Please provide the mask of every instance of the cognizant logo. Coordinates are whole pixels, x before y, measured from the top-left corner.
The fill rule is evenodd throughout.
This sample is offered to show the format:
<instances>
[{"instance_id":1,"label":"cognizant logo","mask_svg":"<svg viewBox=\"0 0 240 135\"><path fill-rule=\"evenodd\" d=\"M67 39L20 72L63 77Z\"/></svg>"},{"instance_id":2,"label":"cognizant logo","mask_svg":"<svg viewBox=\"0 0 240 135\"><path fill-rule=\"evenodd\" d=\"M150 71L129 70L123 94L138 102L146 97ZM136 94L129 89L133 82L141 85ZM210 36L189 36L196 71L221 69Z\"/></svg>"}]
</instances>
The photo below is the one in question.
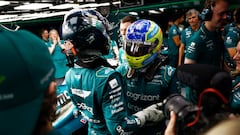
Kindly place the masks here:
<instances>
[{"instance_id":1,"label":"cognizant logo","mask_svg":"<svg viewBox=\"0 0 240 135\"><path fill-rule=\"evenodd\" d=\"M127 92L127 97L128 97L134 100L135 101L139 100L144 101L159 101L160 100L160 96L158 94L156 95L147 95L135 93L128 91Z\"/></svg>"}]
</instances>

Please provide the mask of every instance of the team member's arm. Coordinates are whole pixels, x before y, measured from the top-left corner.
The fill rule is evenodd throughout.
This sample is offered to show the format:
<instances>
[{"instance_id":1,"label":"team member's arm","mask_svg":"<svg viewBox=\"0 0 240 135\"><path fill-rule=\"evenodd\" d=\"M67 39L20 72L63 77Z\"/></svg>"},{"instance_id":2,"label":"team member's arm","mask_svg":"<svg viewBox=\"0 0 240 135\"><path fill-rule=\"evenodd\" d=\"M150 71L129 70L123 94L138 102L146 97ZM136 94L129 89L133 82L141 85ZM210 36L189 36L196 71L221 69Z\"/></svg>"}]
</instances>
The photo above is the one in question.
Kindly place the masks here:
<instances>
[{"instance_id":1,"label":"team member's arm","mask_svg":"<svg viewBox=\"0 0 240 135\"><path fill-rule=\"evenodd\" d=\"M184 29L181 34L181 43L179 49L178 64L179 67L183 62L184 64L184 59L185 45L186 41L185 36L186 31L185 33L186 29Z\"/></svg>"},{"instance_id":2,"label":"team member's arm","mask_svg":"<svg viewBox=\"0 0 240 135\"><path fill-rule=\"evenodd\" d=\"M173 40L176 46L179 47L181 43L180 36L178 35L176 35L172 37Z\"/></svg>"},{"instance_id":3,"label":"team member's arm","mask_svg":"<svg viewBox=\"0 0 240 135\"><path fill-rule=\"evenodd\" d=\"M184 64L195 64L197 59L200 57L200 52L202 48L199 47L202 45L197 42L192 40L196 40L197 38L198 37L193 37L192 39L191 37L191 42L189 44L187 49L186 47L186 52L184 62Z\"/></svg>"},{"instance_id":4,"label":"team member's arm","mask_svg":"<svg viewBox=\"0 0 240 135\"><path fill-rule=\"evenodd\" d=\"M179 47L181 42L180 37L180 35L177 29L177 27L174 27L172 30L172 39L177 47Z\"/></svg>"},{"instance_id":5,"label":"team member's arm","mask_svg":"<svg viewBox=\"0 0 240 135\"><path fill-rule=\"evenodd\" d=\"M185 46L182 42L179 48L179 53L178 62L178 66L180 66L181 65L184 58L184 54Z\"/></svg>"},{"instance_id":6,"label":"team member's arm","mask_svg":"<svg viewBox=\"0 0 240 135\"><path fill-rule=\"evenodd\" d=\"M166 129L164 133L164 135L176 135L175 129L177 117L175 113L172 111L170 113L170 119Z\"/></svg>"}]
</instances>

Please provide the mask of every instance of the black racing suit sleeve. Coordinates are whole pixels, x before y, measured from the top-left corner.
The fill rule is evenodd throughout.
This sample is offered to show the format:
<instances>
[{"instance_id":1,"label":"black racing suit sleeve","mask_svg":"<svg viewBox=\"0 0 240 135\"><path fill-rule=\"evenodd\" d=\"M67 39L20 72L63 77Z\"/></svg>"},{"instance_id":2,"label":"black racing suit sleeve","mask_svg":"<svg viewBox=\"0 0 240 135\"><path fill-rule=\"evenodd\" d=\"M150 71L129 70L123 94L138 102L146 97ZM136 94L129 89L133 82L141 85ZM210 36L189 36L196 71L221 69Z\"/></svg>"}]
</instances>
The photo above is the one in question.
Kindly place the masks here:
<instances>
[{"instance_id":1,"label":"black racing suit sleeve","mask_svg":"<svg viewBox=\"0 0 240 135\"><path fill-rule=\"evenodd\" d=\"M108 129L111 133L112 135L121 134L130 134L134 132L136 130L140 128L140 121L137 117L132 115L128 116L126 105L125 101L126 103L124 92L125 92L124 87L125 87L122 79L120 74L116 72L114 72L114 73L110 75L104 89L102 105L102 108L105 119Z\"/></svg>"}]
</instances>

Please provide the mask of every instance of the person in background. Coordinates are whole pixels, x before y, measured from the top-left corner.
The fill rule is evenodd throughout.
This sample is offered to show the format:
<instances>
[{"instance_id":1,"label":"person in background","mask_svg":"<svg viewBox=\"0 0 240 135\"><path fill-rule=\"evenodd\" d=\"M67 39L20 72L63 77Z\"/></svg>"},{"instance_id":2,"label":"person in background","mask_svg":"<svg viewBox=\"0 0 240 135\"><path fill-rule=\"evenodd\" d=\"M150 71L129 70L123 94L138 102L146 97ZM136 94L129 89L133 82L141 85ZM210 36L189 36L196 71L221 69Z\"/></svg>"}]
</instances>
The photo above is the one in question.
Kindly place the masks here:
<instances>
[{"instance_id":1,"label":"person in background","mask_svg":"<svg viewBox=\"0 0 240 135\"><path fill-rule=\"evenodd\" d=\"M227 51L225 57L225 62L230 71L235 69L236 64L233 59L233 57L236 53L236 49L237 43L240 37L240 8L236 9L234 13L235 13L235 22L234 20L235 27L231 27L231 31L230 29L224 38L224 44ZM227 57L228 56L230 57Z\"/></svg>"},{"instance_id":2,"label":"person in background","mask_svg":"<svg viewBox=\"0 0 240 135\"><path fill-rule=\"evenodd\" d=\"M229 2L226 0L206 0L205 3L205 7L201 13L200 15L201 19L203 22L200 27L198 31L194 33L194 34L188 43L186 43L187 49L186 47L186 52L184 62L184 64L206 64L204 65L214 66L220 69L223 69L223 57L225 49L223 43L223 42L219 28L223 26L227 17ZM182 89L182 93L185 92L184 95L185 98L195 104L197 104L198 99L197 88L193 88L188 86L187 85L183 91ZM211 114L211 115L219 108L218 105L207 103L209 104L209 108L218 108L216 109L212 109L215 111L210 111L210 109L206 109L205 108L207 114Z\"/></svg>"},{"instance_id":3,"label":"person in background","mask_svg":"<svg viewBox=\"0 0 240 135\"><path fill-rule=\"evenodd\" d=\"M138 111L142 110L146 107L154 103L157 103L161 101L166 98L169 94L178 92L178 87L176 78L174 76L175 72L175 68L168 65L166 65L167 61L166 56L160 55L162 42L163 42L163 34L161 28L154 22L150 20L143 19L139 19L131 24L128 28L126 34L126 40L125 44L123 48L125 52L125 56L128 63L128 66L121 65L116 69L122 76L127 85L127 90L125 93L127 97L126 101L128 110L130 114L134 114ZM135 134L150 134L152 135L157 134L161 134L165 126L164 120L157 123L153 124L146 125L142 128Z\"/></svg>"},{"instance_id":4,"label":"person in background","mask_svg":"<svg viewBox=\"0 0 240 135\"><path fill-rule=\"evenodd\" d=\"M49 40L49 33L48 29L44 28L43 27L40 31L40 35L42 40L43 40L45 44L48 44Z\"/></svg>"},{"instance_id":5,"label":"person in background","mask_svg":"<svg viewBox=\"0 0 240 135\"><path fill-rule=\"evenodd\" d=\"M238 39L238 42L236 48L235 46L236 52L233 58L234 62L235 60L236 66L235 70L230 72L233 79L233 88L232 93L230 99L230 104L233 109L239 114L240 114L240 39Z\"/></svg>"},{"instance_id":6,"label":"person in background","mask_svg":"<svg viewBox=\"0 0 240 135\"><path fill-rule=\"evenodd\" d=\"M179 24L183 22L184 20L184 14L183 12L176 9L174 9L173 17L172 19L173 23L169 29L168 34L168 55L169 65L175 67L177 67L178 63L179 49L181 42L181 38L180 40L181 33L179 29Z\"/></svg>"},{"instance_id":7,"label":"person in background","mask_svg":"<svg viewBox=\"0 0 240 135\"><path fill-rule=\"evenodd\" d=\"M223 39L225 37L228 32L234 30L232 29L236 27L236 14L237 10L240 10L237 8L233 10L232 15L232 23L230 19L229 18L230 23L229 21L223 28L222 33Z\"/></svg>"},{"instance_id":8,"label":"person in background","mask_svg":"<svg viewBox=\"0 0 240 135\"><path fill-rule=\"evenodd\" d=\"M185 45L189 47L187 48L185 57L184 64L191 64L195 63L204 64L209 64L214 65L219 67L223 67L223 60L222 60L224 49L223 41L220 33L219 28L223 26L226 21L229 8L229 4L228 0L206 0L205 3L205 7L200 15L202 20L204 21L200 28L193 36L190 40L191 41Z\"/></svg>"},{"instance_id":9,"label":"person in background","mask_svg":"<svg viewBox=\"0 0 240 135\"><path fill-rule=\"evenodd\" d=\"M168 37L169 30L170 28L173 24L173 23L172 19L169 19L167 23L167 27L165 33Z\"/></svg>"},{"instance_id":10,"label":"person in background","mask_svg":"<svg viewBox=\"0 0 240 135\"><path fill-rule=\"evenodd\" d=\"M0 62L5 64L1 64L0 69L0 130L1 134L10 135L46 135L44 134L53 135L60 135L59 132L52 127L52 122L55 116L56 106L56 83L54 82L54 78L55 68L50 54L47 48L39 37L25 30L11 31L4 29L0 26L0 38L1 42L0 51Z\"/></svg>"},{"instance_id":11,"label":"person in background","mask_svg":"<svg viewBox=\"0 0 240 135\"><path fill-rule=\"evenodd\" d=\"M69 69L66 75L65 80L68 87L68 91L73 102L82 114L88 121L88 134L90 135L94 134L101 135L131 134L148 122L157 122L163 120L163 112L157 109L161 106L161 103L154 104L129 116L125 106L126 102L125 97L125 86L120 74L113 69L108 66L110 66L102 56L109 53L109 42L110 38L107 34L107 29L108 23L100 13L94 10L82 9L73 9L64 16L64 20L62 26L62 35L64 39L72 42L76 51L77 55L74 67Z\"/></svg>"},{"instance_id":12,"label":"person in background","mask_svg":"<svg viewBox=\"0 0 240 135\"><path fill-rule=\"evenodd\" d=\"M68 44L64 44L64 41L59 39L61 38L60 37L58 31L55 29L53 29L49 31L49 41L47 46L48 46L49 51L52 56L53 61L56 68L55 76L55 80L58 87L64 80L64 78L66 73L69 68L67 65L68 63L68 61L66 57L66 53L65 52L70 49L72 48L68 47Z\"/></svg>"},{"instance_id":13,"label":"person in background","mask_svg":"<svg viewBox=\"0 0 240 135\"><path fill-rule=\"evenodd\" d=\"M198 11L195 9L191 9L186 12L186 19L190 26L184 29L181 34L181 44L179 48L179 54L178 61L178 65L180 65L184 63L185 51L187 47L186 45L189 40L193 35L199 28L201 23L201 21L199 17L199 11Z\"/></svg>"},{"instance_id":14,"label":"person in background","mask_svg":"<svg viewBox=\"0 0 240 135\"><path fill-rule=\"evenodd\" d=\"M123 48L122 48L125 41L126 31L129 25L136 21L138 19L134 16L129 15L124 17L120 20L120 42L119 47L120 45L119 50L119 65L123 64L124 63L126 64L127 63L125 57Z\"/></svg>"}]
</instances>

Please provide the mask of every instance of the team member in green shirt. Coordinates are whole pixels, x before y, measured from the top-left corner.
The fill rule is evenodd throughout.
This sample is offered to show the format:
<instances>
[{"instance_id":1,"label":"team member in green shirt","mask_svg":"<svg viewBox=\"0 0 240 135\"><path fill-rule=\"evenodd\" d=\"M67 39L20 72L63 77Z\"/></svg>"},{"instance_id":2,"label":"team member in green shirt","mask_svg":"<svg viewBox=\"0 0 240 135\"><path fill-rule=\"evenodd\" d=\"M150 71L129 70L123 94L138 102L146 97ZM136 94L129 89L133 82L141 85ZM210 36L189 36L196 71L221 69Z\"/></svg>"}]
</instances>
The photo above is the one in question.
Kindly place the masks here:
<instances>
[{"instance_id":1,"label":"team member in green shirt","mask_svg":"<svg viewBox=\"0 0 240 135\"><path fill-rule=\"evenodd\" d=\"M123 47L123 45L125 41L126 31L129 25L133 23L133 22L137 20L138 19L134 16L128 15L124 17L120 20L119 32L120 30L120 37L119 52L119 65L123 64L127 64L127 62L125 58Z\"/></svg>"},{"instance_id":2,"label":"team member in green shirt","mask_svg":"<svg viewBox=\"0 0 240 135\"><path fill-rule=\"evenodd\" d=\"M233 70L231 73L233 79L232 83L233 81L233 89L231 98L230 103L231 107L235 109L236 109L236 110L240 115L240 41L239 39L236 47L236 53L233 58L233 59L236 63L236 67L234 72Z\"/></svg>"},{"instance_id":3,"label":"team member in green shirt","mask_svg":"<svg viewBox=\"0 0 240 135\"><path fill-rule=\"evenodd\" d=\"M199 31L196 32L187 46L188 46L185 57L184 63L187 64L199 63L200 64L209 64L219 66L223 63L221 58L223 55L224 49L223 42L221 37L221 33L217 30L222 26L223 26L226 21L228 12L229 4L227 0L207 0L206 2L206 6L202 13L201 12L201 16L203 20L204 21L199 30Z\"/></svg>"},{"instance_id":4,"label":"team member in green shirt","mask_svg":"<svg viewBox=\"0 0 240 135\"><path fill-rule=\"evenodd\" d=\"M68 62L66 56L66 55L63 50L68 50L66 45L64 44L64 40L61 40L58 31L55 29L53 29L49 31L49 41L47 45L48 48L53 60L54 64L56 68L55 76L55 80L57 84L57 86L61 85L64 80L65 75L67 71L70 68L67 66Z\"/></svg>"},{"instance_id":5,"label":"team member in green shirt","mask_svg":"<svg viewBox=\"0 0 240 135\"><path fill-rule=\"evenodd\" d=\"M178 10L176 10L173 15L173 20L172 18L173 23L170 27L168 33L168 57L169 65L175 67L177 67L178 63L179 49L181 42L181 31L179 29L179 24L183 22L184 20L184 13Z\"/></svg>"},{"instance_id":6,"label":"team member in green shirt","mask_svg":"<svg viewBox=\"0 0 240 135\"><path fill-rule=\"evenodd\" d=\"M185 53L186 48L187 50L187 41L188 43L190 39L193 35L199 28L201 23L201 21L199 17L199 11L198 11L195 9L190 9L186 14L186 19L189 24L189 27L185 28L181 33L181 44L179 48L179 54L178 61L178 65L181 65L184 61Z\"/></svg>"},{"instance_id":7,"label":"team member in green shirt","mask_svg":"<svg viewBox=\"0 0 240 135\"><path fill-rule=\"evenodd\" d=\"M235 50L239 37L240 39L240 8L239 8L234 11L236 11L235 14L236 18L235 16L235 27L232 27L228 32L224 38L224 44L226 48L227 51L225 57L225 61L228 66L231 69L229 70L234 70L236 65L235 61L232 59L236 52L236 48Z\"/></svg>"}]
</instances>

